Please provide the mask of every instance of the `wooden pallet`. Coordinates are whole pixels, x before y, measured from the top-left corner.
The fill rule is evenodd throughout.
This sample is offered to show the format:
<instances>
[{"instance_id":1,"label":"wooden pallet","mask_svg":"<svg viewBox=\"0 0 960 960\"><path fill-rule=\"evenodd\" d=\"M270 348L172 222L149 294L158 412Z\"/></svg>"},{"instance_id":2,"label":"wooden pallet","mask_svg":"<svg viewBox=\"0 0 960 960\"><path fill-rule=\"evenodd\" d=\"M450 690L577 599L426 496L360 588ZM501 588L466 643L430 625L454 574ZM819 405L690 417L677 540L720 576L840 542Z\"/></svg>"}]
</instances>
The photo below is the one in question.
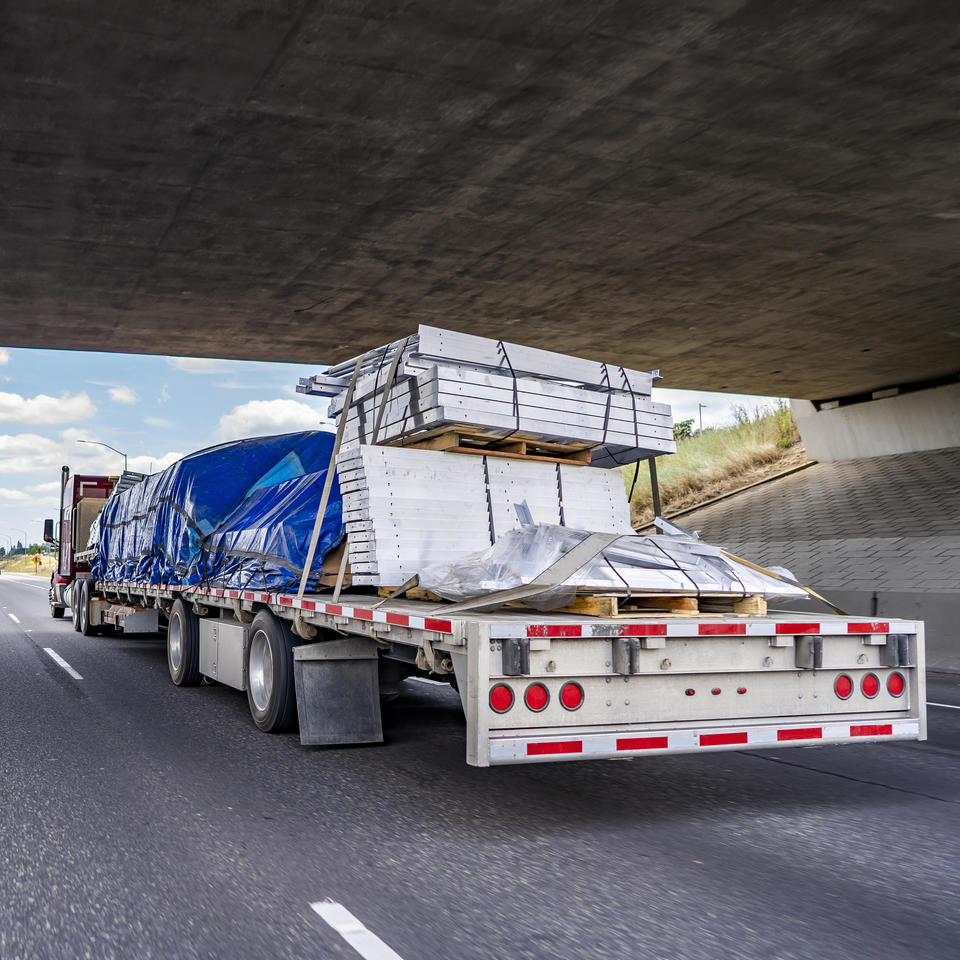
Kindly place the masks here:
<instances>
[{"instance_id":1,"label":"wooden pallet","mask_svg":"<svg viewBox=\"0 0 960 960\"><path fill-rule=\"evenodd\" d=\"M762 596L753 596L737 599L712 598L699 600L695 597L658 596L630 597L619 595L582 595L575 598L574 603L551 612L565 613L609 619L657 615L690 616L717 614L729 614L765 616L767 612L767 604Z\"/></svg>"},{"instance_id":2,"label":"wooden pallet","mask_svg":"<svg viewBox=\"0 0 960 960\"><path fill-rule=\"evenodd\" d=\"M413 448L551 462L574 465L588 465L591 458L590 448L583 445L548 442L520 433L501 438L489 436L475 430L445 427L440 430L407 438L397 445Z\"/></svg>"},{"instance_id":3,"label":"wooden pallet","mask_svg":"<svg viewBox=\"0 0 960 960\"><path fill-rule=\"evenodd\" d=\"M442 602L443 598L436 594L418 587L411 587L403 593L403 597L408 600L432 602ZM377 588L379 597L388 597L398 589L397 587L381 587Z\"/></svg>"}]
</instances>

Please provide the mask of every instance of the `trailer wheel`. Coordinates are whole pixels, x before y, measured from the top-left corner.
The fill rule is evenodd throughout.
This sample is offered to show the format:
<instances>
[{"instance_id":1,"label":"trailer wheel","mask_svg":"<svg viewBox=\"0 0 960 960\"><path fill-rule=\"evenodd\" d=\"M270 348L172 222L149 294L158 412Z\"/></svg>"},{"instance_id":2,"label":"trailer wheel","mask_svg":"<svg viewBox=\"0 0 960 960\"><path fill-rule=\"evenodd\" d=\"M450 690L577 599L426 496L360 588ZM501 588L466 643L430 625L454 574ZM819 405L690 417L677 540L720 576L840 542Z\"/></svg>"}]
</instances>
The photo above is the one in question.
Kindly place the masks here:
<instances>
[{"instance_id":1,"label":"trailer wheel","mask_svg":"<svg viewBox=\"0 0 960 960\"><path fill-rule=\"evenodd\" d=\"M199 661L199 618L182 599L178 598L173 604L168 617L167 644L168 668L172 682L178 686L193 686L200 682Z\"/></svg>"},{"instance_id":2,"label":"trailer wheel","mask_svg":"<svg viewBox=\"0 0 960 960\"><path fill-rule=\"evenodd\" d=\"M90 620L90 612L91 590L90 581L86 580L81 582L78 600L78 626L79 632L85 636L90 636L94 635L98 632L97 628L92 626Z\"/></svg>"},{"instance_id":3,"label":"trailer wheel","mask_svg":"<svg viewBox=\"0 0 960 960\"><path fill-rule=\"evenodd\" d=\"M247 694L249 708L256 727L265 732L279 732L291 729L296 723L296 698L294 674L293 637L287 624L279 620L268 611L264 610L257 614L252 623L247 651Z\"/></svg>"}]
</instances>

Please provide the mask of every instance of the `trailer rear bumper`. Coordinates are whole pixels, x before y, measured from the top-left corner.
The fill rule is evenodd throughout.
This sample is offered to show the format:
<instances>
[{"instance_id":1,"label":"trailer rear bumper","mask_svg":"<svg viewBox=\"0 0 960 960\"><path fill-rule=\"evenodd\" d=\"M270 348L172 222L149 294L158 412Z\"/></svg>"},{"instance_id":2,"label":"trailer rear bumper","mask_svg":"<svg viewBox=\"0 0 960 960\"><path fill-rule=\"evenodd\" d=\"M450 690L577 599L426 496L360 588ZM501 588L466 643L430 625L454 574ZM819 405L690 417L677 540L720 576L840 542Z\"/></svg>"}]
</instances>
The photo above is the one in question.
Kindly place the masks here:
<instances>
[{"instance_id":1,"label":"trailer rear bumper","mask_svg":"<svg viewBox=\"0 0 960 960\"><path fill-rule=\"evenodd\" d=\"M491 737L489 741L489 761L490 765L586 759L622 758L645 755L696 753L739 750L922 739L918 718L881 718L867 716L789 724L775 723L732 725L728 727L674 727L667 729L643 729L575 735L571 732L556 736L527 736Z\"/></svg>"}]
</instances>

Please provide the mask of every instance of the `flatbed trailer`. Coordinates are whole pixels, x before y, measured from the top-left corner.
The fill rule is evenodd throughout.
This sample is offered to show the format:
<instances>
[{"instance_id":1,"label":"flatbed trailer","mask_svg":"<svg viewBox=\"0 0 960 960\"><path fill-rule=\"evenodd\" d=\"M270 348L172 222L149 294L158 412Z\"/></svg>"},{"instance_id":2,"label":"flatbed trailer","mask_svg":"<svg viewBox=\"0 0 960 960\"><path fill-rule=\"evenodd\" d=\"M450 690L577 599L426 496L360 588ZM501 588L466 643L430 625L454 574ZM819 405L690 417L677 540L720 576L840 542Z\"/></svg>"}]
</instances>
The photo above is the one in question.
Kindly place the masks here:
<instances>
[{"instance_id":1,"label":"flatbed trailer","mask_svg":"<svg viewBox=\"0 0 960 960\"><path fill-rule=\"evenodd\" d=\"M336 604L324 596L189 587L93 582L80 576L74 625L85 634L112 627L137 632L167 628L168 665L175 685L189 685L205 677L246 691L255 724L269 732L298 724L303 744L381 742L380 696L409 675L447 680L458 689L466 718L466 762L472 766L626 757L926 738L923 623L789 612L769 615L648 615L613 619L505 608L495 613L443 615L444 604L345 593Z\"/></svg>"}]
</instances>

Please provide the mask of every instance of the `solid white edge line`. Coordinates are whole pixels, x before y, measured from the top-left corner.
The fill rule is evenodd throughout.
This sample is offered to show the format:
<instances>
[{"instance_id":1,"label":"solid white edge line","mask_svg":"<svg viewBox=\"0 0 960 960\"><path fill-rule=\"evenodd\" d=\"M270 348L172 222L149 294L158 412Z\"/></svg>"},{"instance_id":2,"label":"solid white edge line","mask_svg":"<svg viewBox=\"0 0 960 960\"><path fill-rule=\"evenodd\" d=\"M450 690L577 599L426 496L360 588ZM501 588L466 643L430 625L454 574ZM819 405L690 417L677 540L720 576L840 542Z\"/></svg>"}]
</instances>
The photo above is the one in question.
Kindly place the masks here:
<instances>
[{"instance_id":1,"label":"solid white edge line","mask_svg":"<svg viewBox=\"0 0 960 960\"><path fill-rule=\"evenodd\" d=\"M61 657L51 648L44 648L44 651L62 668L72 677L77 680L82 680L83 678L70 664Z\"/></svg>"},{"instance_id":2,"label":"solid white edge line","mask_svg":"<svg viewBox=\"0 0 960 960\"><path fill-rule=\"evenodd\" d=\"M12 613L8 613L8 615L15 623L20 624L20 620L19 619L16 615Z\"/></svg>"},{"instance_id":3,"label":"solid white edge line","mask_svg":"<svg viewBox=\"0 0 960 960\"><path fill-rule=\"evenodd\" d=\"M311 903L311 908L359 954L367 960L403 960L400 956L378 937L364 926L353 914L340 904L333 901L328 900Z\"/></svg>"},{"instance_id":4,"label":"solid white edge line","mask_svg":"<svg viewBox=\"0 0 960 960\"><path fill-rule=\"evenodd\" d=\"M926 705L950 709L960 710L960 705L953 705L927 701Z\"/></svg>"}]
</instances>

